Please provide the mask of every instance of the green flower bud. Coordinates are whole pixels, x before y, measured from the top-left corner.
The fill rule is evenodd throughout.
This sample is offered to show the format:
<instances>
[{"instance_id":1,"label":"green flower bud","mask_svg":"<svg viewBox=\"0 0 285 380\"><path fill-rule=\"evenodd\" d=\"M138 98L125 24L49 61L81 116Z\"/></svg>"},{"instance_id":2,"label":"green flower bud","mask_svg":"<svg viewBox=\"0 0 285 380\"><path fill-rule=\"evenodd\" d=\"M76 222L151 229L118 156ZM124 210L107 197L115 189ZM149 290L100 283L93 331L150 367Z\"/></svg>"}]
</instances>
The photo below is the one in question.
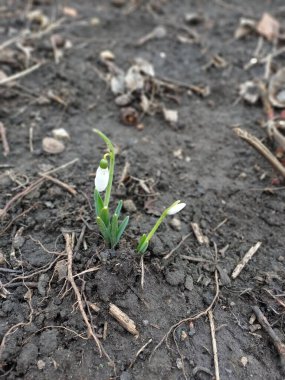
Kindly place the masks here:
<instances>
[{"instance_id":1,"label":"green flower bud","mask_svg":"<svg viewBox=\"0 0 285 380\"><path fill-rule=\"evenodd\" d=\"M101 159L100 164L99 165L101 169L107 169L108 167L108 161L105 159Z\"/></svg>"}]
</instances>

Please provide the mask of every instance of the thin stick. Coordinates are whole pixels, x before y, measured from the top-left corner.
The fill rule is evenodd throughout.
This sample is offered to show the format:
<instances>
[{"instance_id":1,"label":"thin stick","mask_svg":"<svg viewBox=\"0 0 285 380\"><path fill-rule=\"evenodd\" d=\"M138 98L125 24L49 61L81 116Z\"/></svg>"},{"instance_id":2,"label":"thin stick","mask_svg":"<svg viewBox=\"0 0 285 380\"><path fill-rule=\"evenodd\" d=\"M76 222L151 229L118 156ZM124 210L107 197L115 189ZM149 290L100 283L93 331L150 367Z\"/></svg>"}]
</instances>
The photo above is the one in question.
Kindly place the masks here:
<instances>
[{"instance_id":1,"label":"thin stick","mask_svg":"<svg viewBox=\"0 0 285 380\"><path fill-rule=\"evenodd\" d=\"M267 319L261 311L258 306L253 306L252 309L256 316L259 322L268 335L273 344L278 352L281 360L281 364L283 372L285 372L285 345L280 339L271 327Z\"/></svg>"},{"instance_id":2,"label":"thin stick","mask_svg":"<svg viewBox=\"0 0 285 380\"><path fill-rule=\"evenodd\" d=\"M3 79L0 81L0 85L4 85L10 82L21 78L27 75L40 68L40 67L44 64L42 62L35 64L36 65L30 67L27 69L15 74Z\"/></svg>"},{"instance_id":3,"label":"thin stick","mask_svg":"<svg viewBox=\"0 0 285 380\"><path fill-rule=\"evenodd\" d=\"M136 337L140 336L139 335L139 333L137 329L134 321L128 317L129 316L125 313L115 305L111 303L110 302L109 308L109 312L112 317L116 319L121 326L129 332Z\"/></svg>"},{"instance_id":4,"label":"thin stick","mask_svg":"<svg viewBox=\"0 0 285 380\"><path fill-rule=\"evenodd\" d=\"M234 132L242 139L246 141L249 145L253 146L260 154L264 156L275 169L285 178L285 168L277 159L260 140L246 131L239 128L234 128Z\"/></svg>"},{"instance_id":5,"label":"thin stick","mask_svg":"<svg viewBox=\"0 0 285 380\"><path fill-rule=\"evenodd\" d=\"M254 246L249 249L249 250L238 264L235 268L231 276L234 279L236 279L245 266L257 251L261 245L262 244L261 242L257 242Z\"/></svg>"},{"instance_id":6,"label":"thin stick","mask_svg":"<svg viewBox=\"0 0 285 380\"><path fill-rule=\"evenodd\" d=\"M219 366L218 357L217 344L215 334L215 327L213 313L211 309L210 311L209 309L208 314L210 325L212 341L213 352L214 358L215 376L215 380L220 380Z\"/></svg>"},{"instance_id":7,"label":"thin stick","mask_svg":"<svg viewBox=\"0 0 285 380\"><path fill-rule=\"evenodd\" d=\"M196 223L191 223L191 226L195 236L200 245L206 244L207 246L209 243L209 241L207 236L204 236L198 224Z\"/></svg>"},{"instance_id":8,"label":"thin stick","mask_svg":"<svg viewBox=\"0 0 285 380\"><path fill-rule=\"evenodd\" d=\"M6 134L6 130L2 122L0 122L0 136L2 141L3 149L3 154L5 158L9 153L10 151L9 145L8 143Z\"/></svg>"},{"instance_id":9,"label":"thin stick","mask_svg":"<svg viewBox=\"0 0 285 380\"><path fill-rule=\"evenodd\" d=\"M95 334L93 330L92 326L91 326L86 313L84 309L81 295L79 290L75 282L72 271L73 256L72 245L72 239L70 234L64 233L63 235L65 239L66 243L66 251L68 263L67 262L68 275L68 279L73 289L76 296L78 305L83 319L87 328L88 336L93 338L96 343L97 346L99 351L100 357L102 357L102 345L101 343Z\"/></svg>"},{"instance_id":10,"label":"thin stick","mask_svg":"<svg viewBox=\"0 0 285 380\"><path fill-rule=\"evenodd\" d=\"M6 205L1 211L0 217L4 217L7 212L12 206L15 201L22 198L42 184L45 180L45 179L46 178L42 177L33 182L32 184L22 191L14 196ZM47 175L53 173L54 173L69 166L80 160L77 158L75 159L49 171L43 173L39 173L39 175Z\"/></svg>"},{"instance_id":11,"label":"thin stick","mask_svg":"<svg viewBox=\"0 0 285 380\"><path fill-rule=\"evenodd\" d=\"M175 329L181 325L182 324L187 322L196 320L205 315L207 315L208 311L212 309L213 306L218 298L219 294L219 283L218 272L219 271L215 270L215 294L213 299L210 305L204 310L187 318L181 320L175 324L171 326L167 333L166 333L157 345L156 345L151 354L149 360L151 360L156 350L162 345L165 340L167 340L173 329Z\"/></svg>"},{"instance_id":12,"label":"thin stick","mask_svg":"<svg viewBox=\"0 0 285 380\"><path fill-rule=\"evenodd\" d=\"M144 350L152 341L152 339L149 339L149 341L141 347L135 355L135 356L131 362L128 368L131 368L134 364L136 360L140 354L140 353L144 351Z\"/></svg>"},{"instance_id":13,"label":"thin stick","mask_svg":"<svg viewBox=\"0 0 285 380\"><path fill-rule=\"evenodd\" d=\"M77 194L77 191L73 188L67 184L58 179L51 176L43 173L39 175L58 185L65 189L74 196Z\"/></svg>"},{"instance_id":14,"label":"thin stick","mask_svg":"<svg viewBox=\"0 0 285 380\"><path fill-rule=\"evenodd\" d=\"M167 255L163 257L163 260L167 260L170 256L171 257L174 252L179 249L181 245L182 245L187 238L191 236L191 234L188 234L183 237L182 238L178 245L170 251Z\"/></svg>"}]
</instances>

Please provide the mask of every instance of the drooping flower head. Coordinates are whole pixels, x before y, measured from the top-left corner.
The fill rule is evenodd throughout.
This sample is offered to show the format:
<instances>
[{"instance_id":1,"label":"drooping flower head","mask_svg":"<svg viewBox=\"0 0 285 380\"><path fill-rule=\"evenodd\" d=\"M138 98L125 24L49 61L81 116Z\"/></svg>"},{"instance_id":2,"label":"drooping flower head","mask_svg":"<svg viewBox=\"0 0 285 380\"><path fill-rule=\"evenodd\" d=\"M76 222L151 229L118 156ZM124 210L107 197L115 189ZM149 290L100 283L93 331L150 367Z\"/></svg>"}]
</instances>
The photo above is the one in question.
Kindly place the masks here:
<instances>
[{"instance_id":1,"label":"drooping flower head","mask_svg":"<svg viewBox=\"0 0 285 380\"><path fill-rule=\"evenodd\" d=\"M104 157L100 162L99 166L96 172L95 181L95 188L98 192L102 192L106 190L109 180L109 173L108 162Z\"/></svg>"},{"instance_id":2,"label":"drooping flower head","mask_svg":"<svg viewBox=\"0 0 285 380\"><path fill-rule=\"evenodd\" d=\"M181 211L186 205L186 203L180 203L180 201L177 202L179 203L172 205L174 206L170 207L167 213L169 215L173 215Z\"/></svg>"}]
</instances>

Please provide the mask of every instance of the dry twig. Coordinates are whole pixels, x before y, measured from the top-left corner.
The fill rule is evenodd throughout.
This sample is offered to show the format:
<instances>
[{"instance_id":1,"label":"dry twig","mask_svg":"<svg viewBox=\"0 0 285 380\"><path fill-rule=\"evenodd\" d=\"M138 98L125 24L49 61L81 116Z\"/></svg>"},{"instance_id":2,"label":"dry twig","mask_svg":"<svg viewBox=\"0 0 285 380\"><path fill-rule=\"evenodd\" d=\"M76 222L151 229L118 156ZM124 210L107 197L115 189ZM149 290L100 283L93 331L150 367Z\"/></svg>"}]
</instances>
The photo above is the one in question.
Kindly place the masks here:
<instances>
[{"instance_id":1,"label":"dry twig","mask_svg":"<svg viewBox=\"0 0 285 380\"><path fill-rule=\"evenodd\" d=\"M215 376L215 380L220 380L219 366L218 357L217 344L215 334L215 330L214 319L212 310L210 310L209 309L208 314L210 325L212 341L213 352L214 358Z\"/></svg>"},{"instance_id":2,"label":"dry twig","mask_svg":"<svg viewBox=\"0 0 285 380\"><path fill-rule=\"evenodd\" d=\"M151 354L149 360L151 360L154 354L158 348L162 345L165 340L168 340L169 336L173 330L178 328L181 324L196 320L205 315L207 315L208 311L212 309L219 295L219 283L218 272L219 271L215 270L215 294L213 299L210 305L204 310L194 315L181 320L175 324L171 326L167 333L166 333L157 345L156 345Z\"/></svg>"},{"instance_id":3,"label":"dry twig","mask_svg":"<svg viewBox=\"0 0 285 380\"><path fill-rule=\"evenodd\" d=\"M172 249L168 254L163 257L164 260L166 260L170 258L176 250L178 250L183 243L184 243L187 238L191 236L191 234L188 234L184 236L175 248Z\"/></svg>"},{"instance_id":4,"label":"dry twig","mask_svg":"<svg viewBox=\"0 0 285 380\"><path fill-rule=\"evenodd\" d=\"M254 246L249 249L249 250L238 264L235 268L233 272L231 277L234 279L238 277L238 276L245 266L257 251L261 245L262 244L261 242L257 242Z\"/></svg>"},{"instance_id":5,"label":"dry twig","mask_svg":"<svg viewBox=\"0 0 285 380\"><path fill-rule=\"evenodd\" d=\"M94 340L98 348L101 357L103 352L106 357L107 357L109 361L111 361L110 357L108 355L104 350L101 343L98 338L95 334L91 325L89 321L83 305L82 298L79 290L75 282L72 270L73 257L73 253L72 240L71 235L67 233L64 233L63 235L65 239L66 245L66 251L68 263L67 262L68 275L68 279L74 291L81 314L87 328L88 337L92 337Z\"/></svg>"},{"instance_id":6,"label":"dry twig","mask_svg":"<svg viewBox=\"0 0 285 380\"><path fill-rule=\"evenodd\" d=\"M109 307L109 311L110 315L118 321L121 326L133 335L137 337L138 337L139 333L133 320L132 320L121 310L115 305L111 303L110 303Z\"/></svg>"},{"instance_id":7,"label":"dry twig","mask_svg":"<svg viewBox=\"0 0 285 380\"><path fill-rule=\"evenodd\" d=\"M3 79L0 81L0 85L4 85L10 82L21 78L27 75L40 68L43 64L41 61L40 63L38 63L33 66L29 67L29 68L24 70L20 72Z\"/></svg>"},{"instance_id":8,"label":"dry twig","mask_svg":"<svg viewBox=\"0 0 285 380\"><path fill-rule=\"evenodd\" d=\"M278 160L268 149L260 140L246 131L239 128L234 128L234 132L241 138L246 141L249 145L253 146L260 154L264 156L275 169L285 178L285 168Z\"/></svg>"},{"instance_id":9,"label":"dry twig","mask_svg":"<svg viewBox=\"0 0 285 380\"><path fill-rule=\"evenodd\" d=\"M39 175L50 181L58 185L66 190L74 196L77 194L76 190L72 187L58 179L51 176L47 174L43 173Z\"/></svg>"},{"instance_id":10,"label":"dry twig","mask_svg":"<svg viewBox=\"0 0 285 380\"><path fill-rule=\"evenodd\" d=\"M285 372L285 345L280 339L274 331L270 325L267 319L262 312L258 306L253 306L252 309L256 316L259 322L270 338L274 346L278 352L281 360L281 364L283 372L284 374Z\"/></svg>"},{"instance_id":11,"label":"dry twig","mask_svg":"<svg viewBox=\"0 0 285 380\"><path fill-rule=\"evenodd\" d=\"M7 140L6 131L6 130L2 122L0 122L0 137L2 141L3 149L3 154L5 158L9 153L10 151L9 145Z\"/></svg>"},{"instance_id":12,"label":"dry twig","mask_svg":"<svg viewBox=\"0 0 285 380\"><path fill-rule=\"evenodd\" d=\"M202 230L201 232L200 226L196 223L191 223L191 226L195 236L200 245L206 244L207 245L209 244L209 240L207 236L203 235Z\"/></svg>"}]
</instances>

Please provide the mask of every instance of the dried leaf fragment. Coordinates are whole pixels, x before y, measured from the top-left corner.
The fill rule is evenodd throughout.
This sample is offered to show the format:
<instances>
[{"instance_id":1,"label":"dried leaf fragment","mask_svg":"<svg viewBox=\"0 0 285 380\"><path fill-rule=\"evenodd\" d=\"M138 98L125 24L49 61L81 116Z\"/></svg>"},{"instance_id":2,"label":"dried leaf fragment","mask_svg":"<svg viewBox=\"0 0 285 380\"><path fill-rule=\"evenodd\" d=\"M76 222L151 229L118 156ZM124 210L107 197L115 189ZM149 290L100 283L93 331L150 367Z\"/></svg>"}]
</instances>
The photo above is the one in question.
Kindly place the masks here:
<instances>
[{"instance_id":1,"label":"dried leaf fragment","mask_svg":"<svg viewBox=\"0 0 285 380\"><path fill-rule=\"evenodd\" d=\"M172 124L174 124L178 122L178 111L176 110L172 110L163 108L163 115L166 121L167 121Z\"/></svg>"},{"instance_id":2,"label":"dried leaf fragment","mask_svg":"<svg viewBox=\"0 0 285 380\"><path fill-rule=\"evenodd\" d=\"M244 99L247 102L251 104L256 104L260 97L260 90L257 84L253 81L245 81L247 82L242 83L239 88L239 94L243 100Z\"/></svg>"},{"instance_id":3,"label":"dried leaf fragment","mask_svg":"<svg viewBox=\"0 0 285 380\"><path fill-rule=\"evenodd\" d=\"M71 7L65 6L63 9L63 14L65 14L67 16L72 17L74 18L78 16L78 13L76 9Z\"/></svg>"},{"instance_id":4,"label":"dried leaf fragment","mask_svg":"<svg viewBox=\"0 0 285 380\"><path fill-rule=\"evenodd\" d=\"M279 34L280 26L279 22L273 17L268 13L264 13L261 18L257 25L256 29L258 33L270 41L273 41L277 39Z\"/></svg>"}]
</instances>

